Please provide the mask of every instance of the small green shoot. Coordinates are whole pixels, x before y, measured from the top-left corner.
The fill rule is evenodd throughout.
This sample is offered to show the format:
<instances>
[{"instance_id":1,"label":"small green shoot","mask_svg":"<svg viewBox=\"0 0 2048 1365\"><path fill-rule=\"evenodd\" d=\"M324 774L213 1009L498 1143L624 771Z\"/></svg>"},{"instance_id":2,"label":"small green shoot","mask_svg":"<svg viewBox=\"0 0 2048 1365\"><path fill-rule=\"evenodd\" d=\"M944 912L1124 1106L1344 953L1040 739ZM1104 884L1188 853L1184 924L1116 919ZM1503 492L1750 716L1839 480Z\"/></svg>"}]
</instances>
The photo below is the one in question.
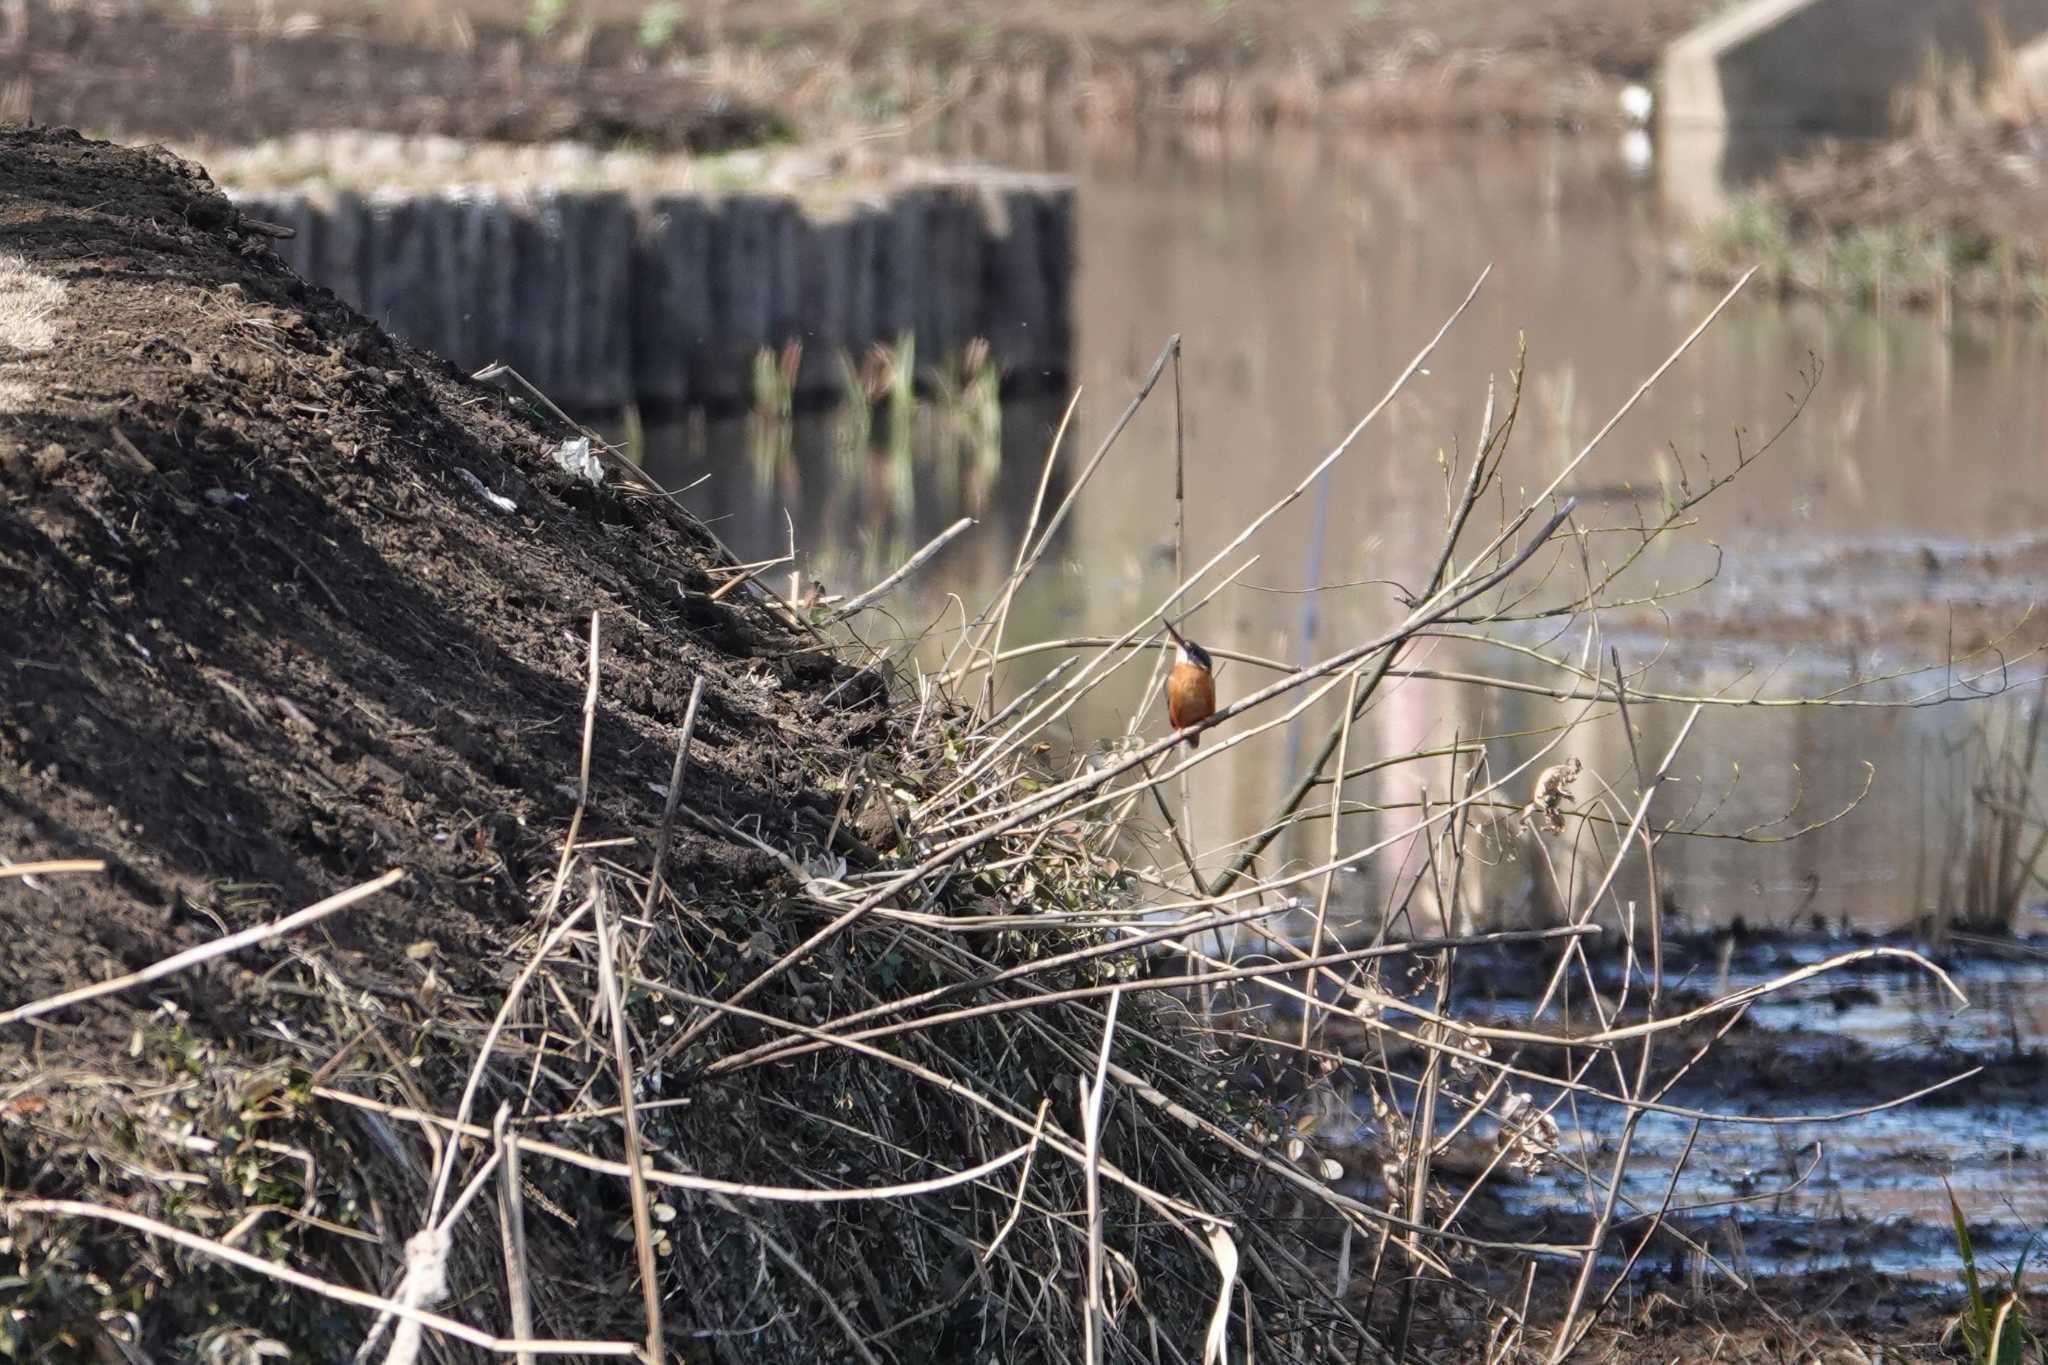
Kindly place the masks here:
<instances>
[{"instance_id":1,"label":"small green shoot","mask_svg":"<svg viewBox=\"0 0 2048 1365\"><path fill-rule=\"evenodd\" d=\"M1968 1301L1964 1312L1954 1321L1973 1365L2024 1365L2030 1355L2037 1362L2048 1362L2048 1348L2027 1324L2023 1308L2024 1272L2031 1246L2020 1255L2012 1271L2009 1287L1995 1307L1986 1299L1978 1271L1974 1248L1963 1211L1950 1188L1948 1195L1954 1232Z\"/></svg>"}]
</instances>

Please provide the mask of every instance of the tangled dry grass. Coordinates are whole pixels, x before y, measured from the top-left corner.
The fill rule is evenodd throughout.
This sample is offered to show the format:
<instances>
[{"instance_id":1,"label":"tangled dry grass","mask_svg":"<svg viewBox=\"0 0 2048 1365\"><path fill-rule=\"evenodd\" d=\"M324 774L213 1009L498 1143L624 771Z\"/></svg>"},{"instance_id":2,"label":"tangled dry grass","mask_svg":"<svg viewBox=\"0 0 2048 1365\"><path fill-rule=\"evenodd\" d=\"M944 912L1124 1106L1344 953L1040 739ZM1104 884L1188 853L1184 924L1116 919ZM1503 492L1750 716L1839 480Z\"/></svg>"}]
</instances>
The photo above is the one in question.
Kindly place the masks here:
<instances>
[{"instance_id":1,"label":"tangled dry grass","mask_svg":"<svg viewBox=\"0 0 2048 1365\"><path fill-rule=\"evenodd\" d=\"M794 632L824 631L861 677L888 676L890 721L866 750L819 749L813 786L838 797L831 831L798 845L764 820L730 821L694 795L692 694L654 828L586 840L583 816L611 775L592 760L606 689L603 612L591 613L575 809L521 928L500 945L490 990L366 990L292 929L380 893L403 869L286 920L181 956L150 979L203 971L228 950L261 948L270 1000L232 1047L172 995L132 1030L120 1065L53 1071L17 1050L0 1094L19 1168L9 1170L1 1340L17 1353L137 1358L170 1345L203 1360L634 1356L650 1360L1350 1361L1408 1356L1428 1342L1501 1360L1571 1355L1648 1248L1687 1232L1622 1192L1637 1122L1652 1112L1740 1122L1674 1106L1669 1092L1757 998L1883 948L1848 954L1700 1005L1666 1006L1656 851L1692 814L1657 809L1698 713L1740 699L1664 693L1600 646L1600 612L1636 600L1629 567L1762 450L1665 489L1630 522L1589 528L1563 491L1573 472L1700 334L1693 331L1571 463L1482 533L1475 511L1502 488L1516 406L1488 401L1473 457L1449 473L1441 551L1413 577L1400 623L1228 701L1199 752L1141 733L1052 771L1045 739L1084 696L1136 660L1158 667L1160 622L1197 612L1242 546L1345 454L1432 354L1437 334L1339 446L1118 638L1094 641L1004 702L987 675L1042 645L1003 649L1010 602L1179 350L1173 342L1056 508L1036 507L1008 583L954 635L877 643L774 594L758 564L716 566ZM1347 837L1343 775L1361 771L1353 725L1389 679L1431 680L1411 652L1434 634L1478 636L1533 618L1578 626L1584 642L1542 689L1568 711L1518 762L1493 768L1481 737L1364 766L1449 760L1449 779L1390 837ZM1341 699L1327 743L1266 827L1198 851L1168 797L1189 772ZM1559 898L1557 923L1534 930L1468 933L1472 868L1500 824L1531 826ZM1475 1196L1512 1170L1560 1163L1582 1170L1587 1204L1566 1238L1493 1234L1472 1217ZM1521 946L1548 974L1528 1027L1479 1027L1446 1011L1458 953ZM1375 926L1341 932L1326 916L1341 871L1411 859L1424 868ZM758 855L769 871L751 893L669 875L678 832ZM1361 1195L1317 1136L1315 1116L1363 1108L1374 1114L1379 1168ZM1563 1139L1557 1113L1563 1104L1619 1106L1621 1140L1597 1163ZM1582 777L1573 748L1602 723L1629 734L1631 771ZM1635 752L1632 708L1677 705L1688 715L1664 753ZM0 1025L90 1026L77 995L16 1006ZM1265 851L1310 820L1328 821L1323 857L1272 864ZM1240 1084L1248 1058L1286 1078L1259 1094ZM1954 699L1973 684L1952 670L1921 702ZM97 875L81 868L15 866L10 879Z\"/></svg>"}]
</instances>

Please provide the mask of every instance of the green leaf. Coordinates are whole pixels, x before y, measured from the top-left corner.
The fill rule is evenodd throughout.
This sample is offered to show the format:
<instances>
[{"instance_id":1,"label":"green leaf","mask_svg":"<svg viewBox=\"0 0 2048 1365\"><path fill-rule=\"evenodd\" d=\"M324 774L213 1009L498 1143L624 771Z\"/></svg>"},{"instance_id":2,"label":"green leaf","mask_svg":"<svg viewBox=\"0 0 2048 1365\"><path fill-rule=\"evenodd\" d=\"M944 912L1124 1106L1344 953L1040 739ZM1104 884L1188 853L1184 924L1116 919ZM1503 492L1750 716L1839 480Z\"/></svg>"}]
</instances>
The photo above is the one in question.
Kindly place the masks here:
<instances>
[{"instance_id":1,"label":"green leaf","mask_svg":"<svg viewBox=\"0 0 2048 1365\"><path fill-rule=\"evenodd\" d=\"M1991 1315L1982 1294L1977 1273L1973 1249L1963 1211L1950 1188L1948 1194L1958 1251L1961 1257L1970 1310L1963 1324L1964 1336L1974 1360L1987 1361L1992 1334Z\"/></svg>"}]
</instances>

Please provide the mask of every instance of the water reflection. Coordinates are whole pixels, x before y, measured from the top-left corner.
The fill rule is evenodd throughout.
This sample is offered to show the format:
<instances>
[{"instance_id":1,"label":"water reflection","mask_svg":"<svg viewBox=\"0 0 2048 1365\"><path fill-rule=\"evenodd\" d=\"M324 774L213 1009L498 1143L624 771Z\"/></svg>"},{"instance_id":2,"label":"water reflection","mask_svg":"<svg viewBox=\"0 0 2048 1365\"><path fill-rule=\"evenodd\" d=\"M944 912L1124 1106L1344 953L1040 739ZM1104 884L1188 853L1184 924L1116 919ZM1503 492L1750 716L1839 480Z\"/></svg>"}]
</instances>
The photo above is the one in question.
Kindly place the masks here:
<instances>
[{"instance_id":1,"label":"water reflection","mask_svg":"<svg viewBox=\"0 0 2048 1365\"><path fill-rule=\"evenodd\" d=\"M765 558L785 550L793 534L804 572L836 592L857 590L892 569L962 515L977 518L975 532L954 542L931 576L962 592L984 589L1008 572L1063 406L1057 398L1008 399L996 424L947 403L918 402L905 409L848 404L824 413L799 411L784 419L761 414L713 418L694 412L645 422L643 462L667 488L696 484L688 499L729 544ZM1056 473L1047 497L1061 497L1066 484Z\"/></svg>"},{"instance_id":2,"label":"water reflection","mask_svg":"<svg viewBox=\"0 0 2048 1365\"><path fill-rule=\"evenodd\" d=\"M1470 458L1491 383L1501 405L1525 335L1529 372L1504 499L1546 483L1710 308L1712 297L1669 278L1666 247L1678 218L1604 140L1307 133L1239 144L1220 132L1083 144L968 128L950 130L952 150L1075 172L1080 179L1079 376L1085 388L1059 478L1070 478L1172 332L1184 334L1189 562L1200 563L1325 454L1490 265L1488 286L1427 367L1325 481L1244 547L1260 559L1190 625L1205 645L1281 661L1325 654L1399 619L1392 581L1426 573L1446 507L1444 461ZM1698 511L1696 528L1647 552L1632 581L1659 589L1713 577L1697 598L1623 614L1616 637L1563 636L1549 652L1658 665L1638 686L1682 694L1792 695L1943 655L1945 612L2020 623L2039 584L2037 527L2048 523L2048 393L2034 382L2048 356L2041 328L2013 318L1876 317L1760 298L1741 299L1621 424L1571 481L1593 516L1624 523L1675 469L1724 471L1782 421L1819 359L1825 375L1783 442ZM1659 814L1764 841L1862 803L1809 837L1760 847L1725 837L1673 840L1663 863L1673 904L1698 922L1844 920L1875 927L1906 925L1953 892L1941 868L1970 779L1956 759L1983 713L1949 705L1915 710L1709 710L1689 740ZM691 498L743 555L780 554L789 536L834 591L865 586L962 513L983 520L924 574L925 597L897 613L920 629L955 591L978 608L1015 556L1059 403L1007 404L995 458L973 456L936 430L849 440L831 416L801 416L765 451L743 422L651 429L649 463L671 484L714 473ZM1116 634L1170 590L1175 404L1162 389L1107 460L1011 621L1009 641ZM1452 639L1420 643L1353 734L1354 752L1378 755L1481 739L1494 772L1527 757L1587 705L1420 675L1478 671L1542 689L1559 680L1525 656ZM1233 842L1262 827L1331 722L1335 700L1195 773L1196 840L1221 865ZM1130 668L1073 712L1059 738L1082 752L1133 720L1146 668ZM1347 786L1346 801L1401 807L1447 789L1446 759L1383 770ZM1521 853L1504 839L1495 866L1473 871L1475 915L1534 914ZM1603 707L1572 748L1626 800L1634 768L1616 716ZM1340 880L1341 909L1363 919L1400 891L1392 871ZM1643 703L1641 751L1661 756L1684 708ZM1346 844L1399 829L1405 813L1347 815ZM1266 859L1320 859L1328 830L1315 824ZM1227 700L1270 677L1253 664L1225 663L1218 684ZM1060 656L1041 653L1004 667L1011 689L1038 679ZM1890 687L1892 697L1943 685L1939 673ZM1333 582L1353 585L1307 600L1291 590ZM1140 731L1164 727L1155 703Z\"/></svg>"}]
</instances>

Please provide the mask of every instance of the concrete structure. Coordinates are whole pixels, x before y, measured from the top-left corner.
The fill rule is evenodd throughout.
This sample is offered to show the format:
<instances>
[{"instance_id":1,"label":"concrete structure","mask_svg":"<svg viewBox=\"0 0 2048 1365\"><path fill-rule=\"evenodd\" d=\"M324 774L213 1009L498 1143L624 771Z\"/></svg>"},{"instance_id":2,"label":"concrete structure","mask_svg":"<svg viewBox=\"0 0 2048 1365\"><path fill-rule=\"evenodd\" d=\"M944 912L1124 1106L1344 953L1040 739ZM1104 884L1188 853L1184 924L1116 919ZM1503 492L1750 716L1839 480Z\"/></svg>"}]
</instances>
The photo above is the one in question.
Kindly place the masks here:
<instances>
[{"instance_id":1,"label":"concrete structure","mask_svg":"<svg viewBox=\"0 0 2048 1365\"><path fill-rule=\"evenodd\" d=\"M819 208L784 194L670 194L641 198L605 190L507 194L467 191L367 197L350 191L236 195L248 213L298 229L275 247L289 264L402 335L469 369L503 360L562 405L599 411L624 405L737 407L747 401L755 353L798 339L805 348L798 397L836 395L842 382L835 357L914 334L920 366L946 363L980 337L1012 388L1045 388L1064 382L1070 364L1075 222L1072 184L1055 177L979 173L955 179L917 181Z\"/></svg>"},{"instance_id":2,"label":"concrete structure","mask_svg":"<svg viewBox=\"0 0 2048 1365\"><path fill-rule=\"evenodd\" d=\"M1927 74L1931 55L1950 71L1966 66L1983 78L2009 53L2023 77L2040 89L2048 71L2048 0L1745 0L1682 37L1667 49L1661 62L1658 97L1660 150L1668 199L1697 211L1712 211L1728 185L1739 185L1767 171L1787 147L1820 132L1877 137L1892 131L1899 99ZM1994 30L2006 51L1994 51Z\"/></svg>"}]
</instances>

